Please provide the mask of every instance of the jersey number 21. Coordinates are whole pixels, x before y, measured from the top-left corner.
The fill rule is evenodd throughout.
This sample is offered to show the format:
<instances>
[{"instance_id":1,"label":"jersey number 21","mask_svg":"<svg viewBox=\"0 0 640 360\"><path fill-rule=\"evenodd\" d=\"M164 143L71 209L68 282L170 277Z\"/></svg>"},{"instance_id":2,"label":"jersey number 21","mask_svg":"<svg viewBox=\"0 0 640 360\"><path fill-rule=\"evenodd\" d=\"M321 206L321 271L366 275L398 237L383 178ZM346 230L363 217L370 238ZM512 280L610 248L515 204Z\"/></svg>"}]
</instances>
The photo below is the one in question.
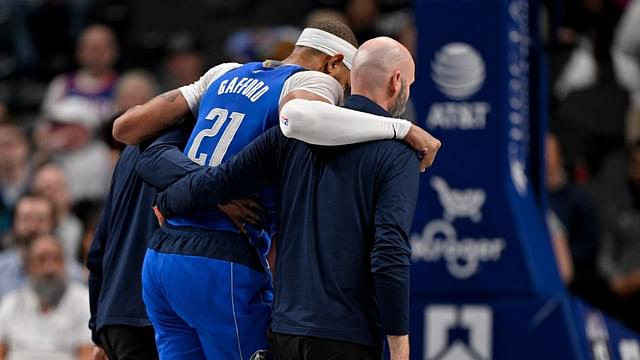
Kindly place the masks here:
<instances>
[{"instance_id":1,"label":"jersey number 21","mask_svg":"<svg viewBox=\"0 0 640 360\"><path fill-rule=\"evenodd\" d=\"M200 131L196 136L188 152L188 158L202 166L206 165L208 154L204 152L197 152L204 138L209 137L213 137L217 135L229 117L228 110L220 108L215 108L210 111L206 117L207 120L214 121L212 127ZM230 121L221 136L215 149L208 162L208 166L218 166L222 161L228 149L230 144L239 128L246 114L235 112L231 112Z\"/></svg>"}]
</instances>

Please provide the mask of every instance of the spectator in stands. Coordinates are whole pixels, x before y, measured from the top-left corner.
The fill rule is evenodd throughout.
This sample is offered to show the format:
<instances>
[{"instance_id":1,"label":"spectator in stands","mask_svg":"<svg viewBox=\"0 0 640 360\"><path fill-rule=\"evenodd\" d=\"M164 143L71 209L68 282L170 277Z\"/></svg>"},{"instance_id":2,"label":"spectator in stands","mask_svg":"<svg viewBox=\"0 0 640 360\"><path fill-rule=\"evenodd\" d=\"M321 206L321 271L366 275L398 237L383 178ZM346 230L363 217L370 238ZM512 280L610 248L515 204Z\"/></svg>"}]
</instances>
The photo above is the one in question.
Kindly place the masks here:
<instances>
[{"instance_id":1,"label":"spectator in stands","mask_svg":"<svg viewBox=\"0 0 640 360\"><path fill-rule=\"evenodd\" d=\"M3 242L8 249L0 253L0 297L4 294L22 285L25 280L25 276L22 266L22 256L29 242L35 237L51 233L55 225L54 205L44 197L27 194L20 198L17 203L12 231L3 237Z\"/></svg>"},{"instance_id":2,"label":"spectator in stands","mask_svg":"<svg viewBox=\"0 0 640 360\"><path fill-rule=\"evenodd\" d=\"M160 93L160 88L159 84L155 77L150 73L144 70L132 70L122 75L119 80L116 86L115 101L116 116L102 126L101 133L101 137L108 147L109 151L110 169L114 169L121 153L125 149L125 144L119 142L113 138L112 131L114 119L129 109L137 105L141 105Z\"/></svg>"},{"instance_id":3,"label":"spectator in stands","mask_svg":"<svg viewBox=\"0 0 640 360\"><path fill-rule=\"evenodd\" d=\"M65 259L61 244L52 235L42 235L33 240L26 252L25 259L29 282L20 288L8 293L0 303L0 359L56 359L60 360L73 359L90 359L93 349L87 324L89 319L88 291L84 286L68 281L65 274Z\"/></svg>"},{"instance_id":4,"label":"spectator in stands","mask_svg":"<svg viewBox=\"0 0 640 360\"><path fill-rule=\"evenodd\" d=\"M0 123L0 234L6 232L11 226L14 208L17 199L27 190L32 173L29 158L30 149L26 135L23 129L11 123ZM0 242L0 251L4 245Z\"/></svg>"},{"instance_id":5,"label":"spectator in stands","mask_svg":"<svg viewBox=\"0 0 640 360\"><path fill-rule=\"evenodd\" d=\"M616 316L628 325L640 331L640 314L637 310L637 306L640 301L640 164L640 143L636 143L631 149L627 161L627 176L617 176L622 180L618 186L609 186L608 191L607 201L602 204L605 219L604 226L604 232L600 262L601 268L617 298L617 303L614 309Z\"/></svg>"},{"instance_id":6,"label":"spectator in stands","mask_svg":"<svg viewBox=\"0 0 640 360\"><path fill-rule=\"evenodd\" d=\"M58 76L51 82L43 103L43 117L37 125L35 137L40 157L46 159L53 157L60 163L69 177L69 186L74 201L85 199L94 199L103 197L108 187L108 180L110 172L108 150L99 137L101 127L114 113L114 91L117 78L114 66L118 53L115 37L111 29L101 25L95 25L87 28L82 34L79 40L76 55L80 68L75 72Z\"/></svg>"},{"instance_id":7,"label":"spectator in stands","mask_svg":"<svg viewBox=\"0 0 640 360\"><path fill-rule=\"evenodd\" d=\"M72 73L59 75L52 80L44 100L42 109L45 114L52 112L56 105L62 102L71 101L79 101L87 104L93 114L86 119L84 125L93 130L113 114L113 97L117 76L114 66L118 56L118 48L115 36L111 29L102 25L94 25L85 29L81 35L77 44L76 57L79 66L78 70Z\"/></svg>"},{"instance_id":8,"label":"spectator in stands","mask_svg":"<svg viewBox=\"0 0 640 360\"><path fill-rule=\"evenodd\" d=\"M16 206L16 213L12 231L3 238L3 242L12 245L0 254L0 297L10 291L23 285L27 279L24 271L23 260L26 250L34 238L44 235L53 233L55 226L55 208L52 202L42 196L27 194L20 199ZM79 265L74 262L69 262L67 268L67 273L72 280L83 282L83 272Z\"/></svg>"},{"instance_id":9,"label":"spectator in stands","mask_svg":"<svg viewBox=\"0 0 640 360\"><path fill-rule=\"evenodd\" d=\"M36 173L34 178L33 189L34 192L45 197L52 202L55 208L56 222L55 235L61 241L67 261L73 261L76 259L82 235L82 224L78 218L71 212L71 199L64 171L61 167L53 163L49 163L41 167Z\"/></svg>"},{"instance_id":10,"label":"spectator in stands","mask_svg":"<svg viewBox=\"0 0 640 360\"><path fill-rule=\"evenodd\" d=\"M546 183L549 194L549 203L551 211L557 218L558 223L554 224L553 218L548 219L550 226L554 246L561 274L570 291L593 305L611 313L615 303L615 297L610 288L608 282L602 275L598 268L598 253L600 246L600 231L598 215L590 193L580 185L572 184L565 170L562 152L557 139L554 135L548 135L546 141ZM564 243L569 243L567 251Z\"/></svg>"},{"instance_id":11,"label":"spectator in stands","mask_svg":"<svg viewBox=\"0 0 640 360\"><path fill-rule=\"evenodd\" d=\"M116 86L115 97L115 104L116 114L120 114L123 113L133 106L140 105L146 102L155 96L160 92L158 83L154 76L148 72L143 70L132 70L122 75L119 80Z\"/></svg>"},{"instance_id":12,"label":"spectator in stands","mask_svg":"<svg viewBox=\"0 0 640 360\"><path fill-rule=\"evenodd\" d=\"M192 35L188 33L176 33L169 36L167 49L168 53L165 65L163 80L165 89L171 89L190 84L199 79L203 71L205 61L202 51L202 44Z\"/></svg>"},{"instance_id":13,"label":"spectator in stands","mask_svg":"<svg viewBox=\"0 0 640 360\"><path fill-rule=\"evenodd\" d=\"M67 176L73 203L87 199L93 200L102 198L106 192L111 171L108 148L100 138L102 125L98 128L93 129L86 126L87 123L99 123L91 106L85 102L68 101L57 104L40 122L35 134L38 162L54 161L60 164Z\"/></svg>"},{"instance_id":14,"label":"spectator in stands","mask_svg":"<svg viewBox=\"0 0 640 360\"><path fill-rule=\"evenodd\" d=\"M576 274L592 273L596 270L599 230L597 219L597 214L590 196L582 187L572 184L565 170L563 157L560 146L556 137L550 133L546 140L546 183L549 193L550 207L557 216L567 232L574 267Z\"/></svg>"}]
</instances>

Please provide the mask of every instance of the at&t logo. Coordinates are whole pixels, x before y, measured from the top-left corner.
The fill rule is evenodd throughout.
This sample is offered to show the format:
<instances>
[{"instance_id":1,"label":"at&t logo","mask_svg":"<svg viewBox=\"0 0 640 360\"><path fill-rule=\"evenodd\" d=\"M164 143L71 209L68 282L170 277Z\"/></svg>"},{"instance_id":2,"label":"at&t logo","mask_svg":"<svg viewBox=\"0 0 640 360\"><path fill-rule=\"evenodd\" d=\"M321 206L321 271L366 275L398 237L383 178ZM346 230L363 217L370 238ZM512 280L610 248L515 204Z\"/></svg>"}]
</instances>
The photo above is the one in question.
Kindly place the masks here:
<instances>
[{"instance_id":1,"label":"at&t logo","mask_svg":"<svg viewBox=\"0 0 640 360\"><path fill-rule=\"evenodd\" d=\"M484 61L480 53L470 45L462 42L454 42L445 45L436 53L431 65L432 71L431 76L434 83L440 92L453 101L451 102L434 103L431 107L427 120L427 127L431 129L439 128L446 129L457 129L468 130L485 128L487 116L491 109L490 103L484 102L463 102L473 96L482 88L486 78L486 69Z\"/></svg>"}]
</instances>

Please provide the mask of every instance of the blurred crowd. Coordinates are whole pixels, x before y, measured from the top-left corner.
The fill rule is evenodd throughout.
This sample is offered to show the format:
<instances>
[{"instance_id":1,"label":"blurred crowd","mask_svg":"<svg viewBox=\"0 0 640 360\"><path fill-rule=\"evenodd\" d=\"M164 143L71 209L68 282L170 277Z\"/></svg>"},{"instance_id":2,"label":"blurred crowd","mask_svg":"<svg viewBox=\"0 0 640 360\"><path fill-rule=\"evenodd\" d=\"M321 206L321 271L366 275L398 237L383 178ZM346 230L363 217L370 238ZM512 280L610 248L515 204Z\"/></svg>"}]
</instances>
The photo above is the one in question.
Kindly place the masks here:
<instances>
[{"instance_id":1,"label":"blurred crowd","mask_svg":"<svg viewBox=\"0 0 640 360\"><path fill-rule=\"evenodd\" d=\"M415 56L416 34L411 0L310 0L306 2L283 0L279 7L268 1L236 1L196 0L184 2L199 8L186 8L158 0L156 10L141 1L74 0L0 0L0 360L8 352L16 359L55 353L57 360L90 356L85 258L118 155L124 146L110 136L114 117L166 90L194 82L215 62L285 58L305 23L323 19L338 19L350 25L360 41L379 35L390 35L405 44ZM547 182L550 210L549 222L563 278L573 292L640 330L640 314L633 305L640 302L640 66L640 0L543 0L540 8L541 39L549 60L550 134L547 139ZM180 14L194 14L193 20Z\"/></svg>"},{"instance_id":2,"label":"blurred crowd","mask_svg":"<svg viewBox=\"0 0 640 360\"><path fill-rule=\"evenodd\" d=\"M640 314L637 310L640 295L640 0L566 0L562 1L545 1L541 19L541 36L549 65L549 134L546 140L546 186L549 191L549 223L562 276L571 291L616 317L632 328L640 331Z\"/></svg>"}]
</instances>

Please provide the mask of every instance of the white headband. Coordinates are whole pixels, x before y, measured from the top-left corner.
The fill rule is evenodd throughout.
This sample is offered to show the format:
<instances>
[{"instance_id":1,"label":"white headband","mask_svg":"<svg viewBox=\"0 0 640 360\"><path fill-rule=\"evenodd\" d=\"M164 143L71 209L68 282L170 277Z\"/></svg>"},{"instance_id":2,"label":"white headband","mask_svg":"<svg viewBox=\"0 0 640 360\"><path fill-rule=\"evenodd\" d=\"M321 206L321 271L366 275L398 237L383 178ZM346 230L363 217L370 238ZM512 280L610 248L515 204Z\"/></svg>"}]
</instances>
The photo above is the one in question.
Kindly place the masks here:
<instances>
[{"instance_id":1,"label":"white headband","mask_svg":"<svg viewBox=\"0 0 640 360\"><path fill-rule=\"evenodd\" d=\"M352 62L357 49L351 44L345 40L331 33L315 28L305 28L299 37L295 45L309 47L331 56L338 54L342 54L344 56L343 63L351 71Z\"/></svg>"}]
</instances>

